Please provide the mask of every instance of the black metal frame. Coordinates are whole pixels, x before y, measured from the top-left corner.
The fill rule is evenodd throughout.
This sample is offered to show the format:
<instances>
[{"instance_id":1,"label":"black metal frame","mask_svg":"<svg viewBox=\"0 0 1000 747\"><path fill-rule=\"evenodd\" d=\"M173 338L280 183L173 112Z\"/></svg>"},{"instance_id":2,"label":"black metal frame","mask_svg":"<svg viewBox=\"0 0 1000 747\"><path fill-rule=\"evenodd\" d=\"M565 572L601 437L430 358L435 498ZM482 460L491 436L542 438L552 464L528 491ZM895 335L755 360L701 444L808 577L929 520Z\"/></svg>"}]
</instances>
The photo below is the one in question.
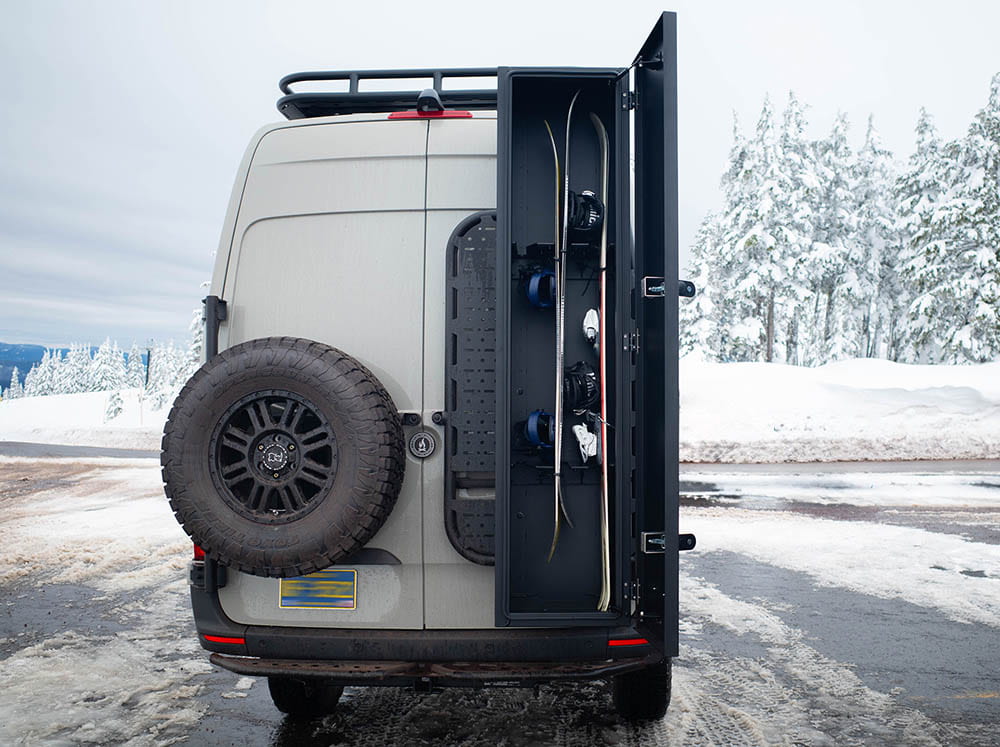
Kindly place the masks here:
<instances>
[{"instance_id":1,"label":"black metal frame","mask_svg":"<svg viewBox=\"0 0 1000 747\"><path fill-rule=\"evenodd\" d=\"M279 81L279 88L284 95L277 101L277 108L288 120L345 114L396 112L415 109L422 90L400 91L360 91L360 81L414 79L428 78L441 103L446 107L458 107L465 110L495 110L497 106L497 93L495 89L450 90L444 88L444 80L451 78L488 78L497 76L497 68L455 68L451 69L411 69L298 72L287 75ZM348 92L294 92L291 87L298 82L348 81Z\"/></svg>"},{"instance_id":2,"label":"black metal frame","mask_svg":"<svg viewBox=\"0 0 1000 747\"><path fill-rule=\"evenodd\" d=\"M513 527L512 451L511 447L513 356L525 330L513 328L510 287L512 276L511 246L517 240L514 214L524 197L514 185L525 164L516 162L513 76L565 78L567 90L579 87L581 79L608 79L613 83L616 113L611 134L616 164L614 172L616 224L614 333L608 335L609 349L615 351L615 451L612 455L616 501L613 609L632 619L638 630L670 657L678 654L678 540L668 538L678 537L678 341L676 296L666 288L682 290L677 275L676 15L664 12L629 69L500 68L498 140L497 389L496 620L497 626L598 625L612 613L554 611L512 612L512 558L523 552ZM630 237L631 215L629 199L630 110L635 109L635 238ZM639 537L655 536L663 539L659 546L640 546ZM628 90L631 70L636 90ZM519 369L519 384L526 375Z\"/></svg>"},{"instance_id":3,"label":"black metal frame","mask_svg":"<svg viewBox=\"0 0 1000 747\"><path fill-rule=\"evenodd\" d=\"M678 654L678 544L666 539L678 536L679 481L678 476L679 412L678 359L678 304L675 295L646 296L644 277L663 277L665 289L679 288L678 267L676 40L676 15L664 12L633 63L636 89L635 259L636 355L636 441L637 459L634 486L636 502L636 537L664 532L664 553L650 553L643 547L636 548L636 573L639 584L637 626L649 639L662 641L667 656Z\"/></svg>"}]
</instances>

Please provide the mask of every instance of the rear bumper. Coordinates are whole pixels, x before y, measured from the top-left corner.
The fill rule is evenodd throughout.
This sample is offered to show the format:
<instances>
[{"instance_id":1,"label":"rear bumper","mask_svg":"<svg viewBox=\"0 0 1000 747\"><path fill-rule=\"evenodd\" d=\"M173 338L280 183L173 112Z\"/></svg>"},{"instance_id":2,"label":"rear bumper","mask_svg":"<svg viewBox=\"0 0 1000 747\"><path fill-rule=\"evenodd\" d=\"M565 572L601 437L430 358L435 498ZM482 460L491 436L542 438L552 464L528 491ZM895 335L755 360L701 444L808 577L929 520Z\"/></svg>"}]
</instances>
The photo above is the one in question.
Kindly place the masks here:
<instances>
[{"instance_id":1,"label":"rear bumper","mask_svg":"<svg viewBox=\"0 0 1000 747\"><path fill-rule=\"evenodd\" d=\"M214 653L210 657L211 663L241 675L258 676L290 676L325 679L344 686L373 686L426 688L435 687L530 687L555 681L602 679L653 665L663 659L657 652L644 657L615 660L566 662L434 662L377 661L342 661L287 659L266 659L232 656Z\"/></svg>"},{"instance_id":2,"label":"rear bumper","mask_svg":"<svg viewBox=\"0 0 1000 747\"><path fill-rule=\"evenodd\" d=\"M333 678L347 684L372 684L395 685L424 684L477 686L491 684L530 685L562 679L600 679L660 662L664 655L629 627L529 628L503 628L468 630L390 630L311 628L242 625L231 620L220 607L217 592L191 587L191 600L201 646L213 653L212 662L240 674L263 676L279 674Z\"/></svg>"}]
</instances>

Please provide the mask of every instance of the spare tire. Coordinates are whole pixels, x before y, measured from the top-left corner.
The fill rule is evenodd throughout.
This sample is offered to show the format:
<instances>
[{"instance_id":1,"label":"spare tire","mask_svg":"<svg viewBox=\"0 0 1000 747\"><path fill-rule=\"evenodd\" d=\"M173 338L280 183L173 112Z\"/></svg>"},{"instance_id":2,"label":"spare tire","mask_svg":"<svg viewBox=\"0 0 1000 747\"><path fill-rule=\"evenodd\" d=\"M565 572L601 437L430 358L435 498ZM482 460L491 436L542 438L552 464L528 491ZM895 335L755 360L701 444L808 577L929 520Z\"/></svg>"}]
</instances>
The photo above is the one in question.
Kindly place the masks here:
<instances>
[{"instance_id":1,"label":"spare tire","mask_svg":"<svg viewBox=\"0 0 1000 747\"><path fill-rule=\"evenodd\" d=\"M253 340L230 348L204 364L181 390L167 418L162 443L161 466L166 495L178 521L194 542L222 564L257 576L280 577L303 575L330 566L361 548L383 525L398 496L405 468L404 440L399 415L391 397L375 376L356 359L330 346L299 338L282 337Z\"/></svg>"}]
</instances>

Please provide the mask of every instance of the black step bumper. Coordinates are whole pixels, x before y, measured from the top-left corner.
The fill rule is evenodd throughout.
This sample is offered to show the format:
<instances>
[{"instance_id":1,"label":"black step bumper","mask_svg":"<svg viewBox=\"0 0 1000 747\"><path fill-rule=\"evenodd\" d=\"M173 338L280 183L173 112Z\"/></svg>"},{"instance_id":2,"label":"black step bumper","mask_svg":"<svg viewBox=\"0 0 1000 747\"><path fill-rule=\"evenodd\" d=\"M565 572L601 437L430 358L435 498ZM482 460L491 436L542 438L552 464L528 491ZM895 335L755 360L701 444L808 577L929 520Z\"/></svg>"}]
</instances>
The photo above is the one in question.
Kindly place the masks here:
<instances>
[{"instance_id":1,"label":"black step bumper","mask_svg":"<svg viewBox=\"0 0 1000 747\"><path fill-rule=\"evenodd\" d=\"M232 656L214 653L210 657L211 663L241 675L258 676L289 676L325 679L339 685L360 686L413 687L421 690L436 687L529 687L561 680L580 680L603 679L652 665L662 660L662 656L655 653L642 657L616 660L565 662L416 662L390 661L339 661L287 659L265 659Z\"/></svg>"}]
</instances>

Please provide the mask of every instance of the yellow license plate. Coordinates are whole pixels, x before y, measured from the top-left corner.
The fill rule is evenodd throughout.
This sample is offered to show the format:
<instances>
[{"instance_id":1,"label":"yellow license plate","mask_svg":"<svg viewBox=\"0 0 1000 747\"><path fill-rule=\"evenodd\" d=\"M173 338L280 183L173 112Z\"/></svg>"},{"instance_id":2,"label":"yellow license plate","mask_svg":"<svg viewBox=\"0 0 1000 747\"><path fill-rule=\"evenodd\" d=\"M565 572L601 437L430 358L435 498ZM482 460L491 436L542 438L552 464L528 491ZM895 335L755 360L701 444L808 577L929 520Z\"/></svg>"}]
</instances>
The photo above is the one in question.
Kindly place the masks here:
<instances>
[{"instance_id":1,"label":"yellow license plate","mask_svg":"<svg viewBox=\"0 0 1000 747\"><path fill-rule=\"evenodd\" d=\"M280 579L279 607L293 609L329 609L352 610L356 608L357 570L327 569L305 576Z\"/></svg>"}]
</instances>

